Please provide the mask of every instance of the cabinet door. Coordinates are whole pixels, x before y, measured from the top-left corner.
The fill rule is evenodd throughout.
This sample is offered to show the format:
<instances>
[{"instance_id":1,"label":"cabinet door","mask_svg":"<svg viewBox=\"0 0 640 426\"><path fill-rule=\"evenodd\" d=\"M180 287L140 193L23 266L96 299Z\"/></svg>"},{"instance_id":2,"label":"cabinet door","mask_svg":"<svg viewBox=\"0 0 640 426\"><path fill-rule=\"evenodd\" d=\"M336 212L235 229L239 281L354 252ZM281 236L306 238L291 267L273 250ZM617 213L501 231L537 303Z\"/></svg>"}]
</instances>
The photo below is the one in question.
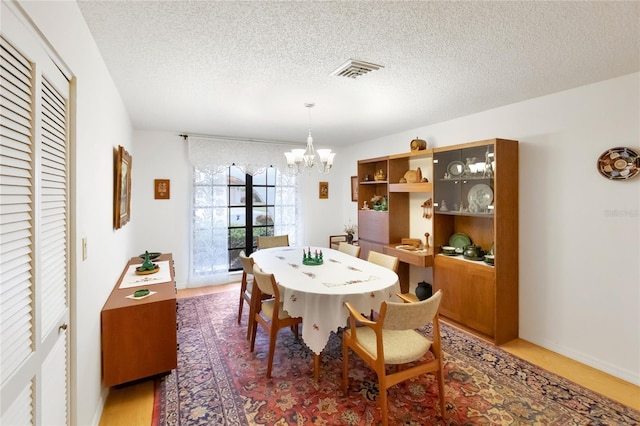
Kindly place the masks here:
<instances>
[{"instance_id":1,"label":"cabinet door","mask_svg":"<svg viewBox=\"0 0 640 426\"><path fill-rule=\"evenodd\" d=\"M460 278L463 274L452 260L441 256L435 256L434 261L434 292L440 290L444 291L440 306L440 314L455 321L463 322L462 311L464 292L464 285Z\"/></svg>"},{"instance_id":2,"label":"cabinet door","mask_svg":"<svg viewBox=\"0 0 640 426\"><path fill-rule=\"evenodd\" d=\"M434 206L437 214L493 216L494 210L493 198L494 192L494 183L495 157L493 144L489 144L442 152L434 153L434 179L436 183L434 191Z\"/></svg>"},{"instance_id":3,"label":"cabinet door","mask_svg":"<svg viewBox=\"0 0 640 426\"><path fill-rule=\"evenodd\" d=\"M461 310L462 322L472 328L492 337L495 335L495 287L494 274L491 267L472 263L468 263L460 270L464 275L462 278L464 283L463 292L463 296L461 300Z\"/></svg>"},{"instance_id":4,"label":"cabinet door","mask_svg":"<svg viewBox=\"0 0 640 426\"><path fill-rule=\"evenodd\" d=\"M444 316L491 337L495 335L495 281L493 268L455 258L450 258L440 255L434 258L434 291L443 289L443 295L440 307L440 313Z\"/></svg>"},{"instance_id":5,"label":"cabinet door","mask_svg":"<svg viewBox=\"0 0 640 426\"><path fill-rule=\"evenodd\" d=\"M358 215L358 238L376 242L382 244L389 244L389 213L387 212L370 210L359 210Z\"/></svg>"}]
</instances>

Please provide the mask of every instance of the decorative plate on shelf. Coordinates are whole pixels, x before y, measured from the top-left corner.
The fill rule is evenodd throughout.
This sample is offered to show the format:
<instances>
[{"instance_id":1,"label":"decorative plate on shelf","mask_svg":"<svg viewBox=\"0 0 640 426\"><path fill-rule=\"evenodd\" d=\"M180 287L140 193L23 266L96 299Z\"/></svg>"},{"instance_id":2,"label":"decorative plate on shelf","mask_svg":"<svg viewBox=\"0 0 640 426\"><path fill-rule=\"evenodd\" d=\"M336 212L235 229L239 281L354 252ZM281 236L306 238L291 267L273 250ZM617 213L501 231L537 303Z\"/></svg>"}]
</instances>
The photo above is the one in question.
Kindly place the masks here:
<instances>
[{"instance_id":1,"label":"decorative plate on shelf","mask_svg":"<svg viewBox=\"0 0 640 426\"><path fill-rule=\"evenodd\" d=\"M597 164L598 170L600 174L609 179L615 180L619 180L631 178L637 175L640 171L640 154L632 148L624 147L616 147L608 150L599 157Z\"/></svg>"},{"instance_id":2,"label":"decorative plate on shelf","mask_svg":"<svg viewBox=\"0 0 640 426\"><path fill-rule=\"evenodd\" d=\"M404 177L407 183L413 183L417 182L417 170L408 170L404 175Z\"/></svg>"},{"instance_id":3,"label":"decorative plate on shelf","mask_svg":"<svg viewBox=\"0 0 640 426\"><path fill-rule=\"evenodd\" d=\"M462 175L464 171L465 167L464 163L461 161L452 161L447 167L447 171L452 178L458 177Z\"/></svg>"},{"instance_id":4,"label":"decorative plate on shelf","mask_svg":"<svg viewBox=\"0 0 640 426\"><path fill-rule=\"evenodd\" d=\"M449 241L449 245L458 248L465 249L463 248L471 244L471 240L467 234L463 233L455 233L450 237Z\"/></svg>"},{"instance_id":5,"label":"decorative plate on shelf","mask_svg":"<svg viewBox=\"0 0 640 426\"><path fill-rule=\"evenodd\" d=\"M493 192L490 186L485 184L475 184L470 190L468 194L468 200L470 204L475 204L482 209L486 209L492 203L493 199Z\"/></svg>"}]
</instances>

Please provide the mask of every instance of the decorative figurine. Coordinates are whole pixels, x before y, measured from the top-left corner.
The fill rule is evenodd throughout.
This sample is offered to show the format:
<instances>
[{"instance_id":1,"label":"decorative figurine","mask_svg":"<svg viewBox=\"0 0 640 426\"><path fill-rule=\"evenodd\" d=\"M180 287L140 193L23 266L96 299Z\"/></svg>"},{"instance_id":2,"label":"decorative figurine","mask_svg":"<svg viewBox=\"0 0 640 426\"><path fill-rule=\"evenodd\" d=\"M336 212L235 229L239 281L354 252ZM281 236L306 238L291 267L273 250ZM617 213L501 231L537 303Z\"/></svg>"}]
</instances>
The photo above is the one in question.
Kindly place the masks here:
<instances>
[{"instance_id":1,"label":"decorative figurine","mask_svg":"<svg viewBox=\"0 0 640 426\"><path fill-rule=\"evenodd\" d=\"M143 264L135 269L135 273L139 275L143 275L158 272L159 266L150 260L150 256L148 251L145 251Z\"/></svg>"},{"instance_id":2,"label":"decorative figurine","mask_svg":"<svg viewBox=\"0 0 640 426\"><path fill-rule=\"evenodd\" d=\"M440 211L448 211L448 210L445 200L443 200L441 204Z\"/></svg>"},{"instance_id":3,"label":"decorative figurine","mask_svg":"<svg viewBox=\"0 0 640 426\"><path fill-rule=\"evenodd\" d=\"M428 219L432 218L432 209L433 205L432 200L431 198L428 199L422 203L421 207L423 208L423 218Z\"/></svg>"},{"instance_id":4,"label":"decorative figurine","mask_svg":"<svg viewBox=\"0 0 640 426\"><path fill-rule=\"evenodd\" d=\"M487 147L487 150L485 154L485 168L483 173L483 177L487 177L489 178L493 177L493 169L490 157L489 147Z\"/></svg>"},{"instance_id":5,"label":"decorative figurine","mask_svg":"<svg viewBox=\"0 0 640 426\"><path fill-rule=\"evenodd\" d=\"M314 256L312 256L310 248L307 248L309 249L305 252L304 248L303 251L303 258L302 262L304 265L315 266L322 265L323 263L323 254L321 250L319 252L316 248Z\"/></svg>"}]
</instances>

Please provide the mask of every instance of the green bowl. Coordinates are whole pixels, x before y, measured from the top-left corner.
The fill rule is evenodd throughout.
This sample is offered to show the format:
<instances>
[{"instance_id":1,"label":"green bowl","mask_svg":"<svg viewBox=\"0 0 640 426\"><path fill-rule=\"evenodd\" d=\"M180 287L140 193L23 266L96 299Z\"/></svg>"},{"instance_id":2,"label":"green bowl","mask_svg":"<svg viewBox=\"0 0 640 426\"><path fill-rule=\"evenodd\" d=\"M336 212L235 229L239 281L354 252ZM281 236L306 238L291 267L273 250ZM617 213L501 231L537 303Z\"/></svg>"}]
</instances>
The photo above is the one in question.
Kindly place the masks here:
<instances>
[{"instance_id":1,"label":"green bowl","mask_svg":"<svg viewBox=\"0 0 640 426\"><path fill-rule=\"evenodd\" d=\"M161 255L163 253L157 252L149 252L149 259L151 260L155 259ZM145 253L143 253L138 256L143 259L145 258Z\"/></svg>"}]
</instances>

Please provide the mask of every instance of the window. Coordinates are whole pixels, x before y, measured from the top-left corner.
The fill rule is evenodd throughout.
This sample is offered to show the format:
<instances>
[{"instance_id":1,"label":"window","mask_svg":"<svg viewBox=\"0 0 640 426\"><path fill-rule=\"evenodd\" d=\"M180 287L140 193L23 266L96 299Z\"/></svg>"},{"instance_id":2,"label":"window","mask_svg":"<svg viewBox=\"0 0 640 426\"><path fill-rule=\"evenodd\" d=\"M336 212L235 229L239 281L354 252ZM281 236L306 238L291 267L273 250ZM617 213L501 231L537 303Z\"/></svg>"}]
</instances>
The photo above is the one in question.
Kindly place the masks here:
<instances>
[{"instance_id":1,"label":"window","mask_svg":"<svg viewBox=\"0 0 640 426\"><path fill-rule=\"evenodd\" d=\"M191 249L190 285L207 284L227 281L228 272L242 270L238 257L241 249L250 254L257 246L257 236L288 234L292 245L296 241L298 206L295 176L285 174L272 167L254 175L246 174L233 165L220 174L212 168L195 166L194 170L193 187L193 215Z\"/></svg>"}]
</instances>

